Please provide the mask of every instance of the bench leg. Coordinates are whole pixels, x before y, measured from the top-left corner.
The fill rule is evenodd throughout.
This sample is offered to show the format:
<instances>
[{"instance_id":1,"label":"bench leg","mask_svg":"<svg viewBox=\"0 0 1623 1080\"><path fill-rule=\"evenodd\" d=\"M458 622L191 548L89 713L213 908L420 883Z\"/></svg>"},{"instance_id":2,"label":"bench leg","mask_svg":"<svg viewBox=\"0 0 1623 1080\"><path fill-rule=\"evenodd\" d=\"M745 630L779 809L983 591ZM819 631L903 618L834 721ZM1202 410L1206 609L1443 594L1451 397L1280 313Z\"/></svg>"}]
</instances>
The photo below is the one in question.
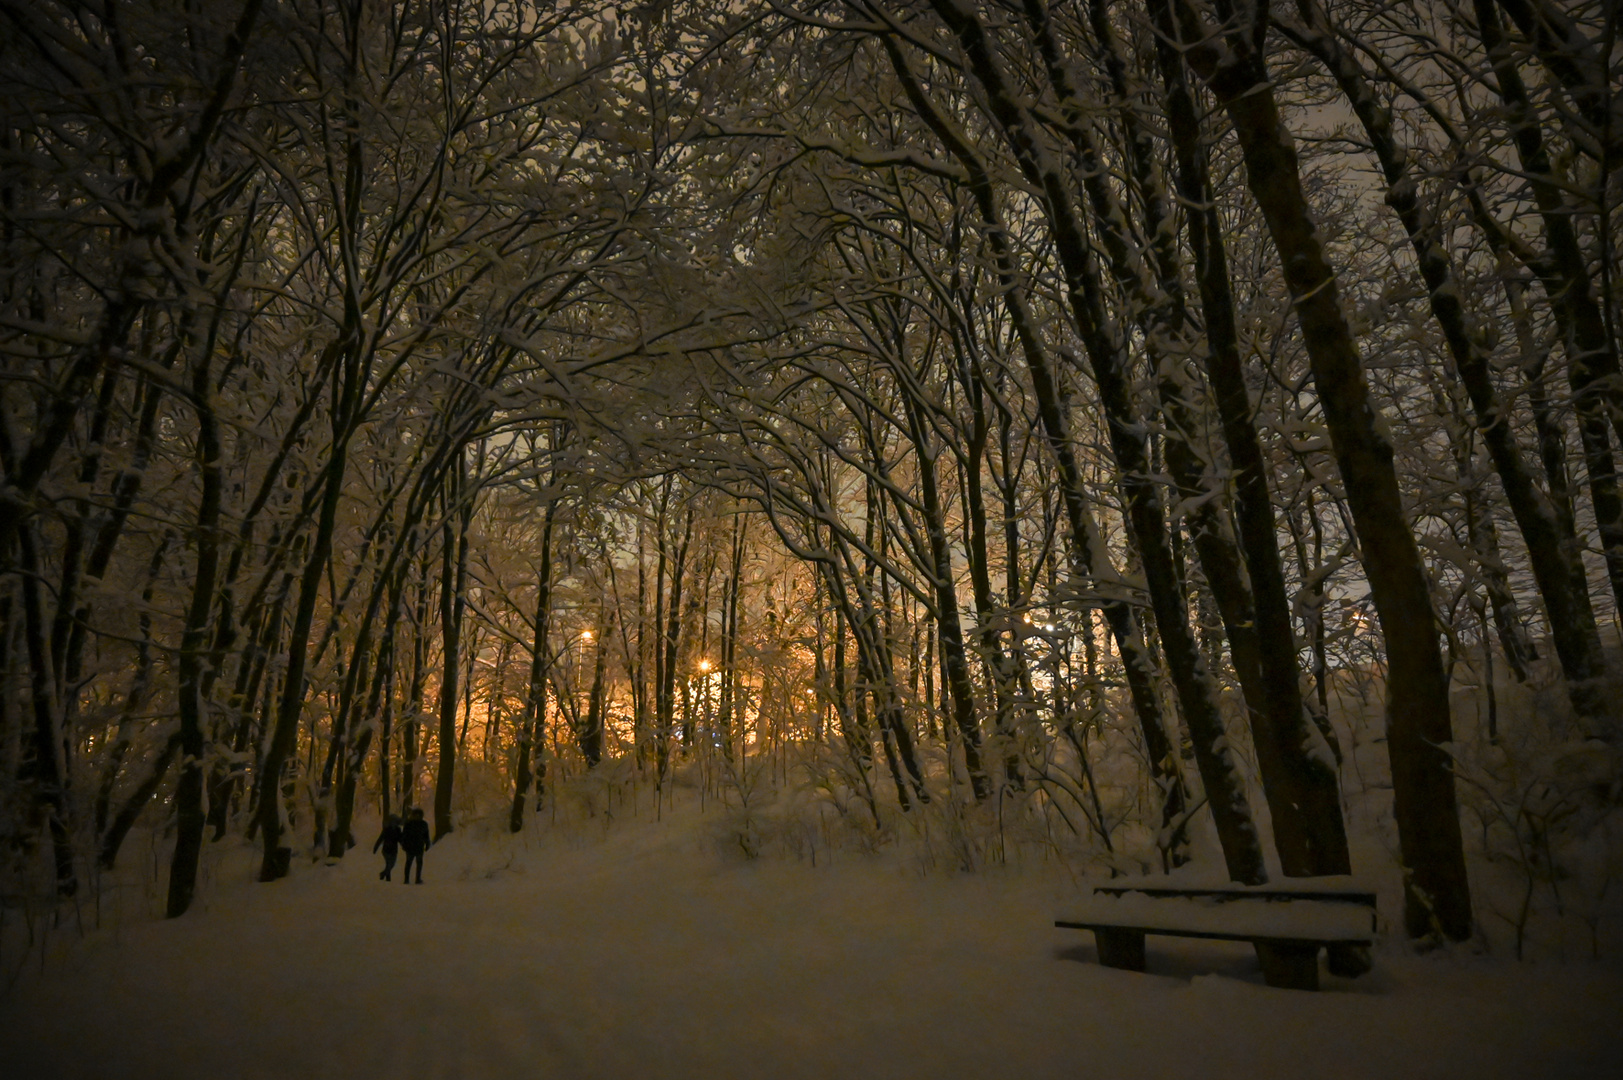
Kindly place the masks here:
<instances>
[{"instance_id":1,"label":"bench leg","mask_svg":"<svg viewBox=\"0 0 1623 1080\"><path fill-rule=\"evenodd\" d=\"M1270 987L1309 990L1317 990L1319 986L1317 957L1320 946L1304 944L1283 944L1258 941L1253 943L1267 983Z\"/></svg>"},{"instance_id":2,"label":"bench leg","mask_svg":"<svg viewBox=\"0 0 1623 1080\"><path fill-rule=\"evenodd\" d=\"M1342 977L1355 978L1370 971L1373 967L1370 947L1366 945L1348 944L1331 944L1326 948L1329 973Z\"/></svg>"},{"instance_id":3,"label":"bench leg","mask_svg":"<svg viewBox=\"0 0 1623 1080\"><path fill-rule=\"evenodd\" d=\"M1145 971L1145 934L1141 931L1122 929L1101 929L1094 930L1100 964L1109 967L1140 972Z\"/></svg>"}]
</instances>

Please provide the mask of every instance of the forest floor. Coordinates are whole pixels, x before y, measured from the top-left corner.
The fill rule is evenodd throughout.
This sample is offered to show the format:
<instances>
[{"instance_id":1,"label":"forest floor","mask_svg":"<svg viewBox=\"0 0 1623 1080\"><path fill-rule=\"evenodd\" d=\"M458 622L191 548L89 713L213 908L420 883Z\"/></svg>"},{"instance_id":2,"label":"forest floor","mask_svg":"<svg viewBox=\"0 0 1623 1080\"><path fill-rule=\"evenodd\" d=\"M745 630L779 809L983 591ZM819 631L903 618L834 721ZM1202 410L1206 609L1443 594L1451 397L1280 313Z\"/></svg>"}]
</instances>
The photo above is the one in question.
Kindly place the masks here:
<instances>
[{"instance_id":1,"label":"forest floor","mask_svg":"<svg viewBox=\"0 0 1623 1080\"><path fill-rule=\"evenodd\" d=\"M1090 934L1053 929L1054 910L1080 890L1068 871L1039 860L968 874L926 869L901 848L746 860L718 839L714 816L680 805L662 821L596 818L572 827L539 825L518 837L456 833L429 852L423 886L378 881L381 859L358 847L336 865L305 863L276 885L253 885L250 848L215 844L199 906L176 922L156 918L156 887L97 931L92 911L18 965L16 913L8 913L5 993L0 993L0 1075L12 1080L148 1078L768 1078L1313 1077L1609 1078L1623 1076L1623 965L1611 962L1520 963L1466 946L1419 956L1394 939L1378 946L1374 972L1356 981L1326 976L1321 993L1268 989L1248 945L1150 938L1148 975L1100 968Z\"/></svg>"}]
</instances>

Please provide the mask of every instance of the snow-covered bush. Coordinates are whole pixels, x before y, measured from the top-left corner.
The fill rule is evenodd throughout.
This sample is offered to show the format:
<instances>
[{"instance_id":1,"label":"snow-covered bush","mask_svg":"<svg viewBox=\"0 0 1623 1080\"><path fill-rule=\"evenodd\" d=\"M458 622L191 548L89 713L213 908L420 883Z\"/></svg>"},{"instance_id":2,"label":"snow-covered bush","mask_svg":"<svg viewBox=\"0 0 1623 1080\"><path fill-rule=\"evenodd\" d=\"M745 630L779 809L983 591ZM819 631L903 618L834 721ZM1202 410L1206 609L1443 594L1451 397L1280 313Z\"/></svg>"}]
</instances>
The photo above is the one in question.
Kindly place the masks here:
<instances>
[{"instance_id":1,"label":"snow-covered bush","mask_svg":"<svg viewBox=\"0 0 1623 1080\"><path fill-rule=\"evenodd\" d=\"M1484 860L1475 896L1479 929L1493 945L1507 935L1515 955L1598 956L1615 952L1623 935L1623 756L1616 747L1598 739L1585 739L1553 709L1541 709L1537 717L1509 717L1497 737L1451 746L1462 807L1462 824Z\"/></svg>"}]
</instances>

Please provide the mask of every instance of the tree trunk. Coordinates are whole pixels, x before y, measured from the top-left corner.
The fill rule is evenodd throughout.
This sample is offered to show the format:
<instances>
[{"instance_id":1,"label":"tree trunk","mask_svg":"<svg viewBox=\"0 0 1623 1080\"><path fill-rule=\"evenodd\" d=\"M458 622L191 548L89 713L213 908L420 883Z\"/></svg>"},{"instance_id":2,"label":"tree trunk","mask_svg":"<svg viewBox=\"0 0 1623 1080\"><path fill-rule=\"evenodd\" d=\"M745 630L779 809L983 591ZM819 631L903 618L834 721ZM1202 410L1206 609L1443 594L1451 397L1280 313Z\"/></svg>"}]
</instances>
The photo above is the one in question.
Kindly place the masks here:
<instances>
[{"instance_id":1,"label":"tree trunk","mask_svg":"<svg viewBox=\"0 0 1623 1080\"><path fill-rule=\"evenodd\" d=\"M204 805L204 767L206 711L205 651L209 641L210 619L216 599L222 487L219 434L212 402L212 366L209 362L215 343L211 333L194 368L191 401L198 419L197 451L202 493L193 538L197 558L191 601L187 613L178 662L178 696L182 761L176 792L176 839L172 857L166 915L173 919L186 912L194 894L206 820Z\"/></svg>"},{"instance_id":2,"label":"tree trunk","mask_svg":"<svg viewBox=\"0 0 1623 1080\"><path fill-rule=\"evenodd\" d=\"M24 609L23 630L29 662L30 700L34 720L33 739L34 757L27 777L35 784L34 799L36 811L43 816L51 839L58 897L74 896L78 883L67 816L69 780L59 704L56 694L42 586L43 569L35 541L35 527L31 521L18 524L15 534L21 558L21 587Z\"/></svg>"},{"instance_id":3,"label":"tree trunk","mask_svg":"<svg viewBox=\"0 0 1623 1080\"><path fill-rule=\"evenodd\" d=\"M320 510L301 581L298 602L291 625L288 654L274 730L260 764L258 781L260 792L257 819L263 850L259 880L266 883L284 875L287 863L277 855L282 836L282 804L280 794L283 769L294 747L302 712L311 632L319 593L331 552L348 451L348 437L342 433L342 420L334 419L335 436L321 479L323 486Z\"/></svg>"},{"instance_id":4,"label":"tree trunk","mask_svg":"<svg viewBox=\"0 0 1623 1080\"><path fill-rule=\"evenodd\" d=\"M1307 0L1297 0L1307 27L1290 33L1317 56L1338 82L1368 135L1388 185L1386 199L1405 227L1429 293L1431 311L1440 328L1475 412L1476 424L1497 470L1510 507L1527 548L1531 568L1548 612L1551 634L1575 711L1587 728L1607 730L1610 711L1603 684L1605 665L1598 631L1570 518L1564 521L1550 498L1536 485L1531 467L1516 440L1507 412L1494 385L1490 357L1470 330L1455 271L1435 229L1426 225L1405 151L1397 144L1390 111L1381 104L1360 67L1339 44L1332 29L1321 24L1319 11ZM1522 658L1507 652L1511 664L1521 666Z\"/></svg>"},{"instance_id":5,"label":"tree trunk","mask_svg":"<svg viewBox=\"0 0 1623 1080\"><path fill-rule=\"evenodd\" d=\"M933 0L933 7L958 38L975 79L987 95L989 105L1027 182L1040 189L1049 232L1066 279L1067 300L1099 392L1127 511L1128 527L1141 559L1164 655L1193 744L1195 755L1231 876L1242 883L1260 883L1267 878L1259 840L1217 703L1216 689L1191 631L1171 555L1160 495L1151 476L1142 427L1132 401L1127 354L1107 315L1090 244L1072 202L1069 187L1001 71L983 27L954 0Z\"/></svg>"},{"instance_id":6,"label":"tree trunk","mask_svg":"<svg viewBox=\"0 0 1623 1080\"><path fill-rule=\"evenodd\" d=\"M1098 604L1118 645L1152 777L1162 799L1162 834L1158 841L1169 862L1180 862L1186 821L1186 796L1176 756L1166 730L1153 682L1155 663L1145 644L1119 572L1112 565L1088 507L1088 493L1074 450L1059 382L1037 322L1026 300L1023 279L1009 236L1002 223L988 169L966 138L940 113L926 95L893 39L880 38L914 108L971 176L970 184L994 257L1000 286L1030 375L1043 434L1056 465L1071 539L1069 560L1076 579L1094 582Z\"/></svg>"},{"instance_id":7,"label":"tree trunk","mask_svg":"<svg viewBox=\"0 0 1623 1080\"><path fill-rule=\"evenodd\" d=\"M1323 736L1303 701L1289 599L1280 558L1267 467L1253 420L1220 221L1194 99L1172 40L1173 27L1165 3L1156 3L1158 61L1167 95L1168 125L1175 153L1178 191L1185 207L1185 228L1205 318L1207 366L1233 474L1236 513L1250 585L1252 634L1229 633L1239 666L1237 641L1253 640L1262 701L1252 703L1252 732L1282 871L1287 877L1350 873L1351 864L1340 801L1333 742ZM1225 621L1245 622L1244 616L1225 613Z\"/></svg>"},{"instance_id":8,"label":"tree trunk","mask_svg":"<svg viewBox=\"0 0 1623 1080\"><path fill-rule=\"evenodd\" d=\"M1358 537L1388 653L1388 746L1394 786L1394 808L1406 878L1405 926L1411 936L1423 936L1435 928L1456 941L1471 935L1472 916L1451 763L1443 746L1452 740L1450 702L1425 569L1406 518L1385 426L1371 398L1357 347L1343 314L1336 282L1302 191L1294 147L1281 119L1263 58L1250 50L1247 27L1219 38L1189 17L1182 29L1188 63L1217 96L1236 128L1249 183L1276 246L1301 328Z\"/></svg>"},{"instance_id":9,"label":"tree trunk","mask_svg":"<svg viewBox=\"0 0 1623 1080\"><path fill-rule=\"evenodd\" d=\"M434 843L453 830L451 811L457 749L456 726L461 668L461 631L466 602L466 586L468 555L468 536L472 513L472 494L464 491L460 463L449 487L446 503L446 520L442 530L442 568L440 598L443 658L439 705L438 756L434 804Z\"/></svg>"},{"instance_id":10,"label":"tree trunk","mask_svg":"<svg viewBox=\"0 0 1623 1080\"><path fill-rule=\"evenodd\" d=\"M123 842L160 786L168 769L181 749L181 739L178 731L167 738L146 776L131 794L115 816L101 839L98 860L103 869L113 869Z\"/></svg>"},{"instance_id":11,"label":"tree trunk","mask_svg":"<svg viewBox=\"0 0 1623 1080\"><path fill-rule=\"evenodd\" d=\"M546 708L546 685L549 663L548 631L550 619L552 576L552 537L557 503L554 499L547 502L542 525L537 576L537 596L525 710L519 729L514 795L509 816L509 830L516 833L522 830L527 794L532 778L532 756L537 745L544 746L544 723ZM539 808L540 794L538 789L536 802Z\"/></svg>"},{"instance_id":12,"label":"tree trunk","mask_svg":"<svg viewBox=\"0 0 1623 1080\"><path fill-rule=\"evenodd\" d=\"M578 737L578 745L589 770L595 768L601 763L603 753L606 698L606 668L610 636L613 630L613 614L606 611L594 640L595 644L592 680L590 686L586 716Z\"/></svg>"}]
</instances>

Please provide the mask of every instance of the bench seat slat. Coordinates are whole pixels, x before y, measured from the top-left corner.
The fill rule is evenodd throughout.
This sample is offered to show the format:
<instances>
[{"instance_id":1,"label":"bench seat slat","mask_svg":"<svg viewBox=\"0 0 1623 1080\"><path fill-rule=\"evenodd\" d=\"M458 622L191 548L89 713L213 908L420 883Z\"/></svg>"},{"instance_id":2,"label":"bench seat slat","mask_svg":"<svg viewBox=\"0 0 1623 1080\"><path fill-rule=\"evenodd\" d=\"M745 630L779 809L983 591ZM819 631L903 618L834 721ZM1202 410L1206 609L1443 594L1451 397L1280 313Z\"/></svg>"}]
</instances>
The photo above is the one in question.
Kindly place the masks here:
<instances>
[{"instance_id":1,"label":"bench seat slat","mask_svg":"<svg viewBox=\"0 0 1623 1080\"><path fill-rule=\"evenodd\" d=\"M1271 899L1262 895L1232 896L1178 895L1159 897L1136 892L1123 895L1098 893L1055 915L1067 921L1138 927L1150 931L1198 930L1232 934L1246 938L1265 936L1306 940L1363 937L1375 930L1375 909L1360 904L1331 900Z\"/></svg>"},{"instance_id":2,"label":"bench seat slat","mask_svg":"<svg viewBox=\"0 0 1623 1080\"><path fill-rule=\"evenodd\" d=\"M1093 931L1103 965L1135 971L1145 971L1145 938L1149 935L1248 942L1254 946L1269 986L1311 990L1318 988L1318 953L1326 948L1332 974L1354 977L1367 971L1376 922L1376 899L1374 893L1335 888L1182 888L1139 882L1096 887L1092 898L1054 921L1055 927Z\"/></svg>"},{"instance_id":3,"label":"bench seat slat","mask_svg":"<svg viewBox=\"0 0 1623 1080\"><path fill-rule=\"evenodd\" d=\"M1219 931L1178 929L1158 926L1138 926L1115 922L1092 922L1056 920L1054 926L1060 928L1099 931L1122 930L1150 935L1171 936L1199 939L1252 942L1261 941L1283 945L1372 945L1374 940L1373 935L1318 936L1306 937L1260 933L1243 933Z\"/></svg>"}]
</instances>

